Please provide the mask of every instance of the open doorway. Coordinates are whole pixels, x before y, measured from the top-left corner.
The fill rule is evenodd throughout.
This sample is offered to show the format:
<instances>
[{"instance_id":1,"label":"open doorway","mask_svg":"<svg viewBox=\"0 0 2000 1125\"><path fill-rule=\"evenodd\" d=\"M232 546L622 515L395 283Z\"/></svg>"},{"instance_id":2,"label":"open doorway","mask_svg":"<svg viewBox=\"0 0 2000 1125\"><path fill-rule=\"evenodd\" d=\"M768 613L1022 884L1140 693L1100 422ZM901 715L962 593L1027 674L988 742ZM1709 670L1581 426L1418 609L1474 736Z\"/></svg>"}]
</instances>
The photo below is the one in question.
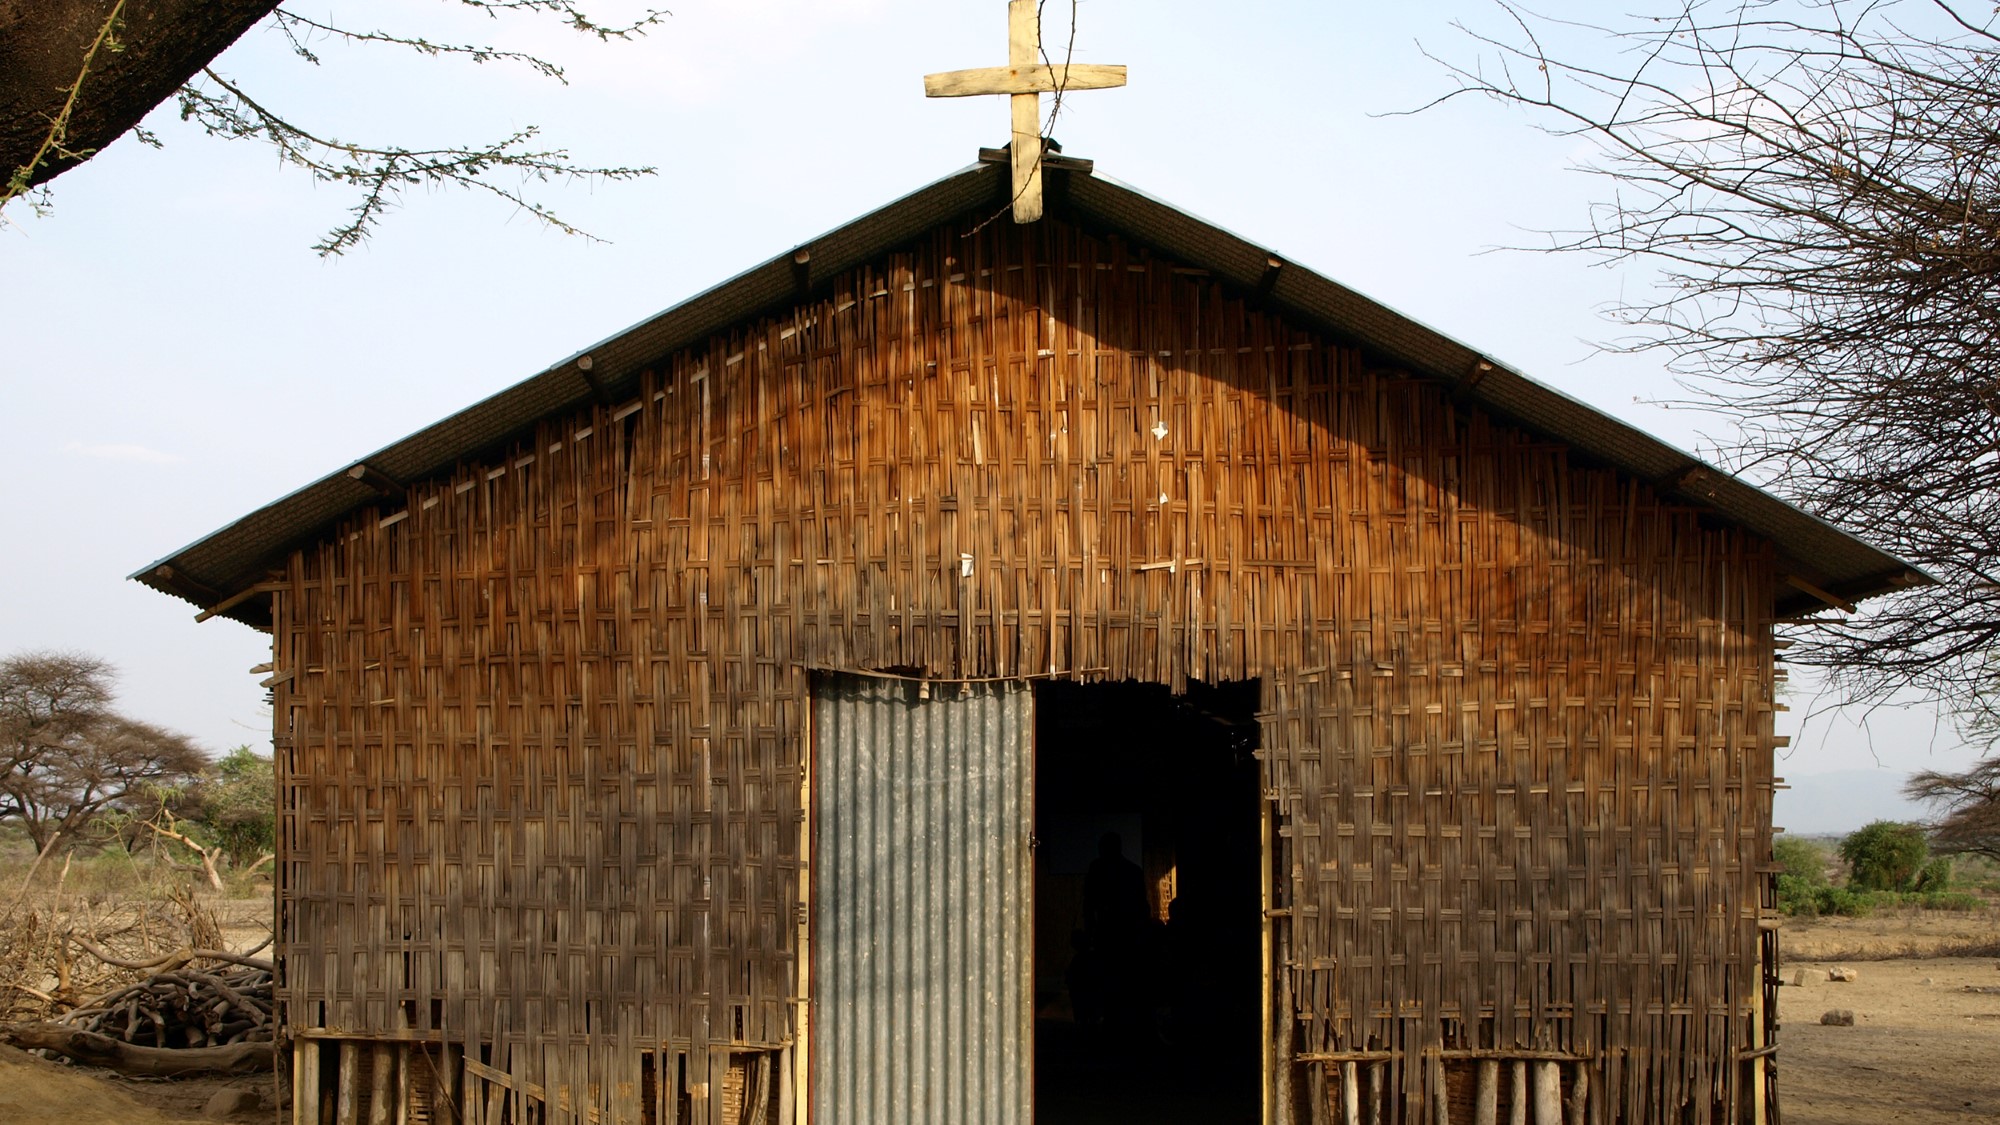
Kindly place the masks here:
<instances>
[{"instance_id":1,"label":"open doorway","mask_svg":"<svg viewBox=\"0 0 2000 1125\"><path fill-rule=\"evenodd\" d=\"M1141 683L1041 685L1035 700L1035 1115L1038 1125L1076 1125L1133 1121L1252 1125L1260 1116L1261 975L1260 826L1256 761L1258 685L1253 681L1189 687L1184 695Z\"/></svg>"}]
</instances>

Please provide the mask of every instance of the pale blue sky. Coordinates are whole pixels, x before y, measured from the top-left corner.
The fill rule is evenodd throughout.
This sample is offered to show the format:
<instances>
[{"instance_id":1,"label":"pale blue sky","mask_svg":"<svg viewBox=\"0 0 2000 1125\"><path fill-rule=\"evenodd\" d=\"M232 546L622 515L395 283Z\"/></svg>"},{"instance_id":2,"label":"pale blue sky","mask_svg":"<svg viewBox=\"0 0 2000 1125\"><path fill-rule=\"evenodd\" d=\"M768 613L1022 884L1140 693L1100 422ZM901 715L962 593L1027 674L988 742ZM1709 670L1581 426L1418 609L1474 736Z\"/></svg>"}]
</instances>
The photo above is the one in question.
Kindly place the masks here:
<instances>
[{"instance_id":1,"label":"pale blue sky","mask_svg":"<svg viewBox=\"0 0 2000 1125\"><path fill-rule=\"evenodd\" d=\"M641 43L602 46L542 21L491 21L446 2L310 0L313 18L536 49L570 68L566 89L497 63L479 66L324 44L318 73L291 57L276 31L254 30L217 67L312 128L343 137L439 143L489 137L533 122L582 161L658 165L658 177L600 188L555 185L540 194L559 214L611 240L603 245L557 235L492 200L418 192L357 253L323 262L307 250L349 205L349 196L279 167L267 148L204 139L166 110L150 119L163 151L125 140L56 182L52 215L11 207L0 250L10 283L1 314L0 406L10 440L1 449L0 651L69 645L116 661L128 711L189 731L215 750L243 741L267 750L267 717L249 668L267 658L265 637L225 620L194 626L191 607L125 581L124 575L243 514L714 283L960 167L1007 136L1001 99L925 100L923 73L1004 61L1003 0L685 0ZM1100 171L1277 250L1685 448L1719 421L1646 404L1675 392L1656 359L1597 355L1588 342L1616 333L1597 311L1647 278L1574 258L1487 251L1580 221L1604 184L1566 170L1587 148L1537 132L1523 114L1472 100L1415 116L1390 116L1450 89L1449 77L1416 46L1468 61L1478 52L1450 21L1502 28L1488 3L1403 4L1082 0L1077 61L1128 64L1130 87L1072 95L1054 132L1070 154L1095 158ZM1885 764L1885 794L1907 769L1967 762L1970 753L1921 709L1874 718L1872 738L1843 713L1809 727L1779 772L1799 775ZM1067 32L1068 4L1049 0L1050 39Z\"/></svg>"}]
</instances>

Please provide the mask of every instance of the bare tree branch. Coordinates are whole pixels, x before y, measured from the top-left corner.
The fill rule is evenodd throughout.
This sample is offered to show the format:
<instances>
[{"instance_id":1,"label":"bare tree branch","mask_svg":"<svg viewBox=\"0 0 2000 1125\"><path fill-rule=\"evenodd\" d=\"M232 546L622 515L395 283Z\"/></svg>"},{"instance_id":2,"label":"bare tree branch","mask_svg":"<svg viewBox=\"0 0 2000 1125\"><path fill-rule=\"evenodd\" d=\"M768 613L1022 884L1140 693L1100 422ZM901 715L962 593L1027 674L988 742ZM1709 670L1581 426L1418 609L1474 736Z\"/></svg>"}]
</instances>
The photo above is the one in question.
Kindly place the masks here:
<instances>
[{"instance_id":1,"label":"bare tree branch","mask_svg":"<svg viewBox=\"0 0 2000 1125\"><path fill-rule=\"evenodd\" d=\"M1526 108L1552 133L1594 139L1601 156L1589 167L1613 187L1583 229L1553 234L1546 249L1651 264L1663 279L1657 294L1615 312L1633 333L1612 347L1662 350L1682 377L1692 403L1734 418L1741 444L1721 456L1819 515L1857 531L1933 573L1943 585L1877 600L1862 613L1802 631L1789 658L1824 668L1851 697L1880 700L1914 683L1960 709L1989 698L2000 644L2000 42L1983 12L1942 0L1693 0L1611 30L1541 19L1503 4L1514 31L1504 36L1471 33L1484 55L1472 64L1446 63L1459 86L1441 102L1471 94ZM1594 32L1616 57L1586 47L1558 55L1543 43Z\"/></svg>"}]
</instances>

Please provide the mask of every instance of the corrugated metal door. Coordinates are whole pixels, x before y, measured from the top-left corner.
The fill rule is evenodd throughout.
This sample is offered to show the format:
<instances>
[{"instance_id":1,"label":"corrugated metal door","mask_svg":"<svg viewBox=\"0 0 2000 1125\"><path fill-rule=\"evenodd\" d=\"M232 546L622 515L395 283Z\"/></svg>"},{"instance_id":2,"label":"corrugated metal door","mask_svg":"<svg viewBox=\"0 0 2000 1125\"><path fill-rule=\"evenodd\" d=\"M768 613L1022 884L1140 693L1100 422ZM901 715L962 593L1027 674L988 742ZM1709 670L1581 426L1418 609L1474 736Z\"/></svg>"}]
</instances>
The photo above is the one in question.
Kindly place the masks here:
<instances>
[{"instance_id":1,"label":"corrugated metal door","mask_svg":"<svg viewBox=\"0 0 2000 1125\"><path fill-rule=\"evenodd\" d=\"M818 682L814 706L814 855L810 1077L813 1125L1029 1125L1031 1118L1032 961L1031 957L1032 695L1025 684L932 685L857 677L827 677Z\"/></svg>"}]
</instances>

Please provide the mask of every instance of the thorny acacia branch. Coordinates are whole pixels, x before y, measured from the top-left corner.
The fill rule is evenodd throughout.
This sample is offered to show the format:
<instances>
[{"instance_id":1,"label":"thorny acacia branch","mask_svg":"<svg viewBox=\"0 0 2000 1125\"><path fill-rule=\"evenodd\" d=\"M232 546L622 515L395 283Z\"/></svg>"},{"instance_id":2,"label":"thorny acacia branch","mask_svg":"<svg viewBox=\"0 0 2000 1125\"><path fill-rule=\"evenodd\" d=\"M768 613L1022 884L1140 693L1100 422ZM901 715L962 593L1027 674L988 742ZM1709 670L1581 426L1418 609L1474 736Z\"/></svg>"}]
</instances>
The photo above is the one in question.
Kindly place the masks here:
<instances>
[{"instance_id":1,"label":"thorny acacia branch","mask_svg":"<svg viewBox=\"0 0 2000 1125\"><path fill-rule=\"evenodd\" d=\"M1473 93L1527 109L1552 133L1593 139L1601 156L1586 169L1609 178L1613 190L1583 230L1556 233L1547 248L1652 264L1663 279L1656 295L1616 310L1635 333L1614 348L1665 350L1697 404L1734 418L1741 439L1731 467L1768 482L1813 512L1856 531L1936 575L1942 586L1879 599L1860 614L1803 631L1791 658L1825 667L1851 695L1879 699L1915 682L1960 708L1991 698L2000 646L2000 39L1982 14L1949 0L1689 0L1661 16L1613 31L1542 18L1503 4L1513 30L1503 35L1472 34L1485 56L1472 66L1445 63L1459 83L1442 101ZM1618 52L1607 62L1587 49L1551 51L1543 43L1582 32L1600 32Z\"/></svg>"},{"instance_id":2,"label":"thorny acacia branch","mask_svg":"<svg viewBox=\"0 0 2000 1125\"><path fill-rule=\"evenodd\" d=\"M655 173L652 166L589 166L576 164L565 149L533 147L540 129L533 125L484 145L414 148L396 144L344 141L301 126L209 68L178 92L180 114L213 136L269 143L286 163L304 169L317 181L356 188L360 195L346 219L312 247L322 256L340 254L362 243L407 190L414 187L457 187L503 199L562 233L595 239L528 195L531 185L556 179L625 180ZM317 66L322 61L310 44L315 35L349 44L400 47L428 57L459 57L478 63L501 62L526 66L538 75L567 83L561 66L535 54L472 44L449 44L388 31L353 31L281 7L271 17L297 56ZM571 0L457 0L496 18L502 13L519 12L555 17L576 31L607 41L636 39L665 18L665 11L649 10L628 24L611 24L597 20Z\"/></svg>"},{"instance_id":3,"label":"thorny acacia branch","mask_svg":"<svg viewBox=\"0 0 2000 1125\"><path fill-rule=\"evenodd\" d=\"M406 189L417 186L454 186L488 194L514 204L560 232L595 239L524 193L527 184L564 176L622 181L654 173L653 167L585 167L572 163L566 150L530 147L539 130L533 125L483 147L424 149L367 145L319 136L278 115L211 70L203 70L207 83L192 83L179 92L181 114L217 137L260 140L272 145L286 162L306 170L315 180L359 188L362 198L350 209L348 220L328 233L313 249L323 255L342 253L363 241ZM503 169L519 177L519 186L494 178Z\"/></svg>"}]
</instances>

